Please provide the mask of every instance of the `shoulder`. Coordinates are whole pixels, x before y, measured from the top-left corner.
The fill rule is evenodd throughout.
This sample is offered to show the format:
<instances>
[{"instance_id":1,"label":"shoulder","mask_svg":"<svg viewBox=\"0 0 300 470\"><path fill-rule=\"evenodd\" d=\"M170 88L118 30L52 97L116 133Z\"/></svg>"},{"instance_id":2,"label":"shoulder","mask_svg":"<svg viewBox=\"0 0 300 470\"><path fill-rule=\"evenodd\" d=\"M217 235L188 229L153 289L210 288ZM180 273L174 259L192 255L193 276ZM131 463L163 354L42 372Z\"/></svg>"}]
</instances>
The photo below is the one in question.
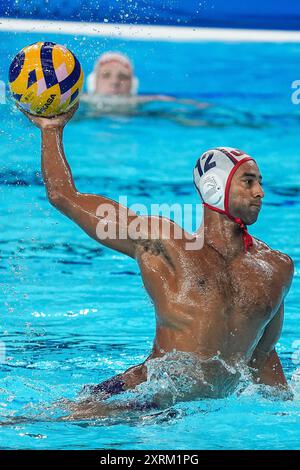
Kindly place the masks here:
<instances>
[{"instance_id":1,"label":"shoulder","mask_svg":"<svg viewBox=\"0 0 300 470\"><path fill-rule=\"evenodd\" d=\"M278 250L273 249L263 241L256 238L255 239L255 244L258 251L270 256L274 261L279 263L286 267L288 269L289 269L293 268L294 264L292 258L288 255Z\"/></svg>"},{"instance_id":2,"label":"shoulder","mask_svg":"<svg viewBox=\"0 0 300 470\"><path fill-rule=\"evenodd\" d=\"M287 295L290 289L293 280L294 272L294 263L291 257L288 255L284 253L277 250L273 250L273 255L278 267L278 271L279 271L283 274L285 287L285 295Z\"/></svg>"},{"instance_id":3,"label":"shoulder","mask_svg":"<svg viewBox=\"0 0 300 470\"><path fill-rule=\"evenodd\" d=\"M283 271L285 271L287 275L293 276L294 272L294 263L291 257L285 253L282 252L278 250L271 250L271 254L273 259Z\"/></svg>"},{"instance_id":4,"label":"shoulder","mask_svg":"<svg viewBox=\"0 0 300 470\"><path fill-rule=\"evenodd\" d=\"M264 242L260 240L255 238L255 242L257 247L257 250L261 252L273 262L278 268L282 272L286 274L286 279L292 279L294 272L294 263L291 257L285 253L278 250L275 250L271 248Z\"/></svg>"}]
</instances>

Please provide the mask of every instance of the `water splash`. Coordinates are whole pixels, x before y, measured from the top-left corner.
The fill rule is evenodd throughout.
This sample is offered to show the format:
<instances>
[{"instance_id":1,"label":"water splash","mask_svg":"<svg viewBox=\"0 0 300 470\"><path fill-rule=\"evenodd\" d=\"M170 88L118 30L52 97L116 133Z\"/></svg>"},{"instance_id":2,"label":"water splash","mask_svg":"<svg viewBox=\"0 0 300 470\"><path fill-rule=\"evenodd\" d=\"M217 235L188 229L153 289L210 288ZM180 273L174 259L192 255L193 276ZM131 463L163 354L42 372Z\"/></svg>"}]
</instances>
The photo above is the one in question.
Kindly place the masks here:
<instances>
[{"instance_id":1,"label":"water splash","mask_svg":"<svg viewBox=\"0 0 300 470\"><path fill-rule=\"evenodd\" d=\"M192 353L175 351L166 354L162 357L149 360L146 364L147 368L147 380L134 389L123 394L123 399L133 400L143 403L154 403L161 408L168 407L182 401L186 401L209 398L223 397L233 392L239 382L245 388L245 381L249 382L249 371L242 362L234 366L228 363L218 356L205 360L201 359L196 355Z\"/></svg>"}]
</instances>

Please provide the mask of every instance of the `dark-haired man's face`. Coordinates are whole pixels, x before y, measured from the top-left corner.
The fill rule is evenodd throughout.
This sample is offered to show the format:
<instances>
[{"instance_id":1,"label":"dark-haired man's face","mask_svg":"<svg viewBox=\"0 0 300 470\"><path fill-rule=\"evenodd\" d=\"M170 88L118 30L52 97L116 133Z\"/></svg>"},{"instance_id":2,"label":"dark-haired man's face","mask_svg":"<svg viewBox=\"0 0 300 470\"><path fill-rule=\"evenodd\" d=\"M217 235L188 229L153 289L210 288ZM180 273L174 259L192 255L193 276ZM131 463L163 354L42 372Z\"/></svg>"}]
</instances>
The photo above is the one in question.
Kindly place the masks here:
<instances>
[{"instance_id":1,"label":"dark-haired man's face","mask_svg":"<svg viewBox=\"0 0 300 470\"><path fill-rule=\"evenodd\" d=\"M232 216L243 219L242 220L245 224L250 225L256 222L262 205L262 201L264 194L262 187L262 178L256 163L253 161L247 161L238 168L233 177L231 182L229 194L229 211Z\"/></svg>"}]
</instances>

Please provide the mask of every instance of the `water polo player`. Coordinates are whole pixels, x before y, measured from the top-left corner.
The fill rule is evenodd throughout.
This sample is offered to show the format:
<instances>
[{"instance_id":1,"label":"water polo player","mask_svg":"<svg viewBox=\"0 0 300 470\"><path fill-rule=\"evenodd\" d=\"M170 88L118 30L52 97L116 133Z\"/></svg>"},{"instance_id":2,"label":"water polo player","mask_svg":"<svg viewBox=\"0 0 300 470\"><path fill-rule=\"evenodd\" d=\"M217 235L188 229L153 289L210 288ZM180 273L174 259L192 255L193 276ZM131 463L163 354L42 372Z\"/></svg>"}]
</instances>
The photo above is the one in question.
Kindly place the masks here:
<instances>
[{"instance_id":1,"label":"water polo player","mask_svg":"<svg viewBox=\"0 0 300 470\"><path fill-rule=\"evenodd\" d=\"M97 60L94 65L93 71L87 76L87 93L82 96L82 102L89 104L92 110L100 112L99 114L112 112L125 113L136 110L139 105L155 101L160 102L175 102L181 104L191 105L199 109L203 109L207 107L208 103L201 103L192 99L179 99L171 96L159 94L142 95L138 93L139 79L135 76L133 62L125 55L118 52L108 52L101 55Z\"/></svg>"},{"instance_id":2,"label":"water polo player","mask_svg":"<svg viewBox=\"0 0 300 470\"><path fill-rule=\"evenodd\" d=\"M155 380L149 373L151 361L164 359L163 364L167 369L169 357L171 366L169 373L175 380L184 376L188 385L176 399L181 400L208 397L216 398L227 396L235 391L246 369L256 383L268 385L275 392L284 391L288 394L287 382L275 347L281 333L284 310L284 300L289 290L293 275L293 263L289 256L271 248L248 233L247 225L255 223L259 215L264 195L261 183L261 175L255 160L243 152L232 148L218 148L207 151L198 160L194 170L194 182L202 200L204 211L203 224L195 234L189 234L173 222L165 218L140 216L104 196L80 193L76 188L63 148L63 127L74 114L74 110L53 119L29 116L30 120L42 130L42 171L48 197L51 204L81 227L93 239L136 260L140 268L145 287L155 306L156 318L156 335L151 353L144 362L101 384L91 388L91 397L84 407L75 404L72 418L86 418L104 415L111 411L111 405L105 405L105 399L115 394L134 389ZM168 402L170 391L153 396L153 406L162 406ZM115 226L119 229L112 231L116 236L99 239L99 225L107 233ZM139 237L132 236L131 226L140 226ZM118 217L111 217L107 207L114 209ZM180 354L185 358L184 368L180 362Z\"/></svg>"},{"instance_id":3,"label":"water polo player","mask_svg":"<svg viewBox=\"0 0 300 470\"><path fill-rule=\"evenodd\" d=\"M94 70L87 76L87 86L88 94L96 94L104 96L133 96L137 94L138 84L138 79L135 77L132 63L128 57L122 54L115 52L109 52L101 55L94 65Z\"/></svg>"}]
</instances>

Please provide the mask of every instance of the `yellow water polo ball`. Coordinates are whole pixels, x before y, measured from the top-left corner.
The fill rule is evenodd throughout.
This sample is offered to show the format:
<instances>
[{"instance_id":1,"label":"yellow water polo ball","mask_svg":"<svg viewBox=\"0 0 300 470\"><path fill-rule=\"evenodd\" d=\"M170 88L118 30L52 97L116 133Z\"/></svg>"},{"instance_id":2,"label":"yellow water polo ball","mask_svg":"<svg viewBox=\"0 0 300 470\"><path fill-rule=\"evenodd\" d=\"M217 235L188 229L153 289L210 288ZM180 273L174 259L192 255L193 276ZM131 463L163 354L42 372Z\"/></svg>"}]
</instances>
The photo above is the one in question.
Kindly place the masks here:
<instances>
[{"instance_id":1,"label":"yellow water polo ball","mask_svg":"<svg viewBox=\"0 0 300 470\"><path fill-rule=\"evenodd\" d=\"M24 110L34 115L49 117L57 115L66 112L78 101L80 93L82 89L84 77L80 63L74 54L64 46L50 42L38 42L22 49L13 60L10 66L9 73L9 86L13 97Z\"/></svg>"}]
</instances>

